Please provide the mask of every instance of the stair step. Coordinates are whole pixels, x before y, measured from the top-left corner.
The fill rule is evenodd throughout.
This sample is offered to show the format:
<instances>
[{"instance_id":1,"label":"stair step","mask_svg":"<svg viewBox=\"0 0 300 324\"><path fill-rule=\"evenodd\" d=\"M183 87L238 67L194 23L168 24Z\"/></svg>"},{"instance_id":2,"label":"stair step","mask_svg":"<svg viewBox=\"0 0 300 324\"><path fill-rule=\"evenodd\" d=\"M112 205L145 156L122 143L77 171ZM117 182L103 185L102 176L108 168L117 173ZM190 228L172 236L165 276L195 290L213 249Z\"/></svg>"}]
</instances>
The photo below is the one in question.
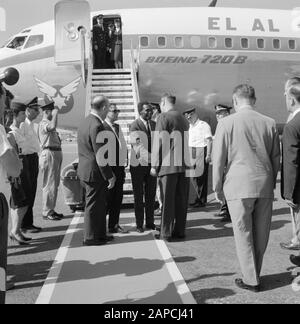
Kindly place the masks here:
<instances>
[{"instance_id":1,"label":"stair step","mask_svg":"<svg viewBox=\"0 0 300 324\"><path fill-rule=\"evenodd\" d=\"M103 86L108 85L118 85L131 86L133 82L131 81L133 80L104 80L101 82Z\"/></svg>"},{"instance_id":2,"label":"stair step","mask_svg":"<svg viewBox=\"0 0 300 324\"><path fill-rule=\"evenodd\" d=\"M131 70L129 69L93 69L93 73L102 73L106 74L109 73L131 73Z\"/></svg>"},{"instance_id":3,"label":"stair step","mask_svg":"<svg viewBox=\"0 0 300 324\"><path fill-rule=\"evenodd\" d=\"M128 80L132 80L131 75L93 75L92 78L92 80L108 80L117 79L115 80L119 79L124 80L122 79Z\"/></svg>"},{"instance_id":4,"label":"stair step","mask_svg":"<svg viewBox=\"0 0 300 324\"><path fill-rule=\"evenodd\" d=\"M112 103L118 104L123 103L127 103L127 104L129 103L134 104L133 101L133 99L110 99L109 101Z\"/></svg>"},{"instance_id":5,"label":"stair step","mask_svg":"<svg viewBox=\"0 0 300 324\"><path fill-rule=\"evenodd\" d=\"M92 85L92 89L94 89L101 90L106 92L107 91L133 91L133 90L132 86L113 86L107 85L109 86L103 86L103 84L100 80L100 82L93 82Z\"/></svg>"},{"instance_id":6,"label":"stair step","mask_svg":"<svg viewBox=\"0 0 300 324\"><path fill-rule=\"evenodd\" d=\"M118 92L112 93L114 92L105 92L105 95L106 97L111 98L133 98L133 94L132 93L124 92L122 93ZM92 89L92 93L104 93L102 90Z\"/></svg>"}]
</instances>

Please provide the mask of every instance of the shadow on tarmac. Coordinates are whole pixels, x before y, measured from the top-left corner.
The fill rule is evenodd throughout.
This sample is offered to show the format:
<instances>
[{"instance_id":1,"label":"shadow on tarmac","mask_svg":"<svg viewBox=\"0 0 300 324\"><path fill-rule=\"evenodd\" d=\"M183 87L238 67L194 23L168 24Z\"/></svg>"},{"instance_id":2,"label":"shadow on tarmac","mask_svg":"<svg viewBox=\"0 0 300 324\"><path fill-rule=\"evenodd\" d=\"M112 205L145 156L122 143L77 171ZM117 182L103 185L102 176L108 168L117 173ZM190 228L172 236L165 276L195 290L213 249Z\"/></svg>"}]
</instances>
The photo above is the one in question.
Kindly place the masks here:
<instances>
[{"instance_id":1,"label":"shadow on tarmac","mask_svg":"<svg viewBox=\"0 0 300 324\"><path fill-rule=\"evenodd\" d=\"M215 299L220 303L221 303L221 299L227 297L236 295L236 294L233 290L229 289L219 288L210 288L206 289L201 289L197 291L193 291L192 293L198 304L207 304L209 300Z\"/></svg>"}]
</instances>

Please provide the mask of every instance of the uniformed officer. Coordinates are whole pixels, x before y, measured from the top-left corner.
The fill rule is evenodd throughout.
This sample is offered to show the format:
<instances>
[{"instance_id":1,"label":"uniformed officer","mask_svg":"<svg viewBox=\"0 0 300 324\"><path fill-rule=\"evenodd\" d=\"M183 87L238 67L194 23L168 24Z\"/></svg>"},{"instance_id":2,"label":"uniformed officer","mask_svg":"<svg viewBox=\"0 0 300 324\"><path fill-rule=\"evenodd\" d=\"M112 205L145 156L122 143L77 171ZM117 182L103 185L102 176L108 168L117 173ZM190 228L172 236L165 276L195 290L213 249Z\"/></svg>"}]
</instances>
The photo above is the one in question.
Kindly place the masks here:
<instances>
[{"instance_id":1,"label":"uniformed officer","mask_svg":"<svg viewBox=\"0 0 300 324\"><path fill-rule=\"evenodd\" d=\"M56 213L55 209L57 198L58 189L60 181L60 177L62 161L62 156L61 141L58 133L56 129L58 117L58 109L54 107L54 103L53 102L41 107L43 114L43 118L39 125L38 131L38 135L41 147L41 154L39 160L39 164L43 174L43 209L42 214L44 219L56 221L62 219L64 215Z\"/></svg>"},{"instance_id":2,"label":"uniformed officer","mask_svg":"<svg viewBox=\"0 0 300 324\"><path fill-rule=\"evenodd\" d=\"M39 140L37 134L35 130L33 121L37 118L40 112L39 110L40 106L38 103L38 96L26 102L26 117L25 122L21 124L20 129L25 139L27 144L22 153L23 155L23 162L27 169L27 173L30 178L30 187L27 194L28 200L28 208L26 213L23 219L22 226L22 232L39 233L42 229L33 224L33 208L36 194L37 186L37 182L39 170L39 159L38 154L40 151L40 147Z\"/></svg>"},{"instance_id":3,"label":"uniformed officer","mask_svg":"<svg viewBox=\"0 0 300 324\"><path fill-rule=\"evenodd\" d=\"M220 104L218 105L216 105L215 108L216 117L218 121L221 119L230 115L230 110L233 108L226 105ZM222 217L221 222L231 222L231 217L229 212L228 207L226 200L225 199L221 206L220 212L216 215Z\"/></svg>"},{"instance_id":4,"label":"uniformed officer","mask_svg":"<svg viewBox=\"0 0 300 324\"><path fill-rule=\"evenodd\" d=\"M106 67L106 49L107 47L106 34L103 23L103 15L99 15L97 18L97 24L93 26L93 49L95 65L94 68L97 69L105 69Z\"/></svg>"}]
</instances>

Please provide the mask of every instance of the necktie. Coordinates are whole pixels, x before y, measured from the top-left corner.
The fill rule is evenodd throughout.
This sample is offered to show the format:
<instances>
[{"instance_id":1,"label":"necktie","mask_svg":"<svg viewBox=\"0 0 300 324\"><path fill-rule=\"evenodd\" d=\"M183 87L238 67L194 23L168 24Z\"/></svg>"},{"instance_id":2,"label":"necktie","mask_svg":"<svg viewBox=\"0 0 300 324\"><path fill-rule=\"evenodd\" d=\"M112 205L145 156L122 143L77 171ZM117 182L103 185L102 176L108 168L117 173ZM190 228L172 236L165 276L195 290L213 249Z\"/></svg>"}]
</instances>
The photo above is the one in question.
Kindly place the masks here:
<instances>
[{"instance_id":1,"label":"necktie","mask_svg":"<svg viewBox=\"0 0 300 324\"><path fill-rule=\"evenodd\" d=\"M151 131L149 121L147 123L147 132L149 137L151 137Z\"/></svg>"}]
</instances>

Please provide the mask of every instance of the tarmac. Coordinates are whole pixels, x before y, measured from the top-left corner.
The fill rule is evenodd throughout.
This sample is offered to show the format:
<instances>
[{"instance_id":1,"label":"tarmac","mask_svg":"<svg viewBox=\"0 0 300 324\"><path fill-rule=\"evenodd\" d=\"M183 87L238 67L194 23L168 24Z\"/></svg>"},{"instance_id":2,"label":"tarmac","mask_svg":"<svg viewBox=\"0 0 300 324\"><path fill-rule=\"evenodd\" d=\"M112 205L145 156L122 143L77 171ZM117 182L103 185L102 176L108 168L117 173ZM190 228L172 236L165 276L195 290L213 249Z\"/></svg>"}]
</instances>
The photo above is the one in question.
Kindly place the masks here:
<instances>
[{"instance_id":1,"label":"tarmac","mask_svg":"<svg viewBox=\"0 0 300 324\"><path fill-rule=\"evenodd\" d=\"M213 193L209 195L209 202L206 208L190 210L188 215L186 239L180 242L165 242L155 240L151 231L140 234L134 232L134 214L132 209L122 210L121 224L130 230L130 234L122 235L118 233L113 243L98 247L82 247L82 215L78 214L74 216L64 202L62 187L58 198L57 211L62 212L67 216L61 221L57 222L44 221L41 217L41 190L38 191L35 208L35 224L44 228L42 233L32 234L33 242L27 247L13 246L9 241L8 260L8 280L15 284L15 289L7 292L7 304L41 304L45 303L64 304L94 303L99 304L235 304L300 304L300 290L292 274L293 267L289 260L290 252L280 249L279 243L290 239L291 229L289 210L280 197L278 183L274 208L271 234L268 249L265 256L262 274L262 291L258 293L242 290L234 286L234 279L240 276L239 266L235 250L232 227L230 223L221 223L219 218L215 216L220 206L214 201ZM74 160L76 144L64 144L64 166ZM155 221L159 225L159 217Z\"/></svg>"}]
</instances>

